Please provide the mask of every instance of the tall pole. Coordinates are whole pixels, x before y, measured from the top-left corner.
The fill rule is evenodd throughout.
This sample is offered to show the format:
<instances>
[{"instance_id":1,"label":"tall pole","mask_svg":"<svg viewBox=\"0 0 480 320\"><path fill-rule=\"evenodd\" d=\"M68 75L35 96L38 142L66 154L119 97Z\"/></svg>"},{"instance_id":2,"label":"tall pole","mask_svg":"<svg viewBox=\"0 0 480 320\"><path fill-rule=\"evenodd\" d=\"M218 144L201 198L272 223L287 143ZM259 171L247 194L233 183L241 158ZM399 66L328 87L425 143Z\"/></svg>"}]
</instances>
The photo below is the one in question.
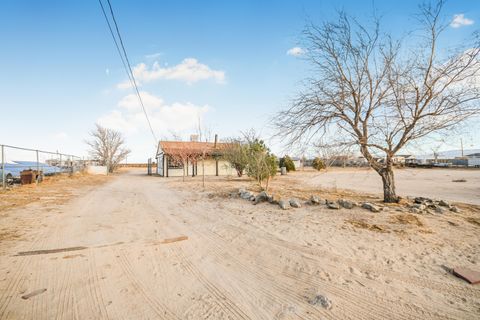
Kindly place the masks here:
<instances>
[{"instance_id":1,"label":"tall pole","mask_svg":"<svg viewBox=\"0 0 480 320\"><path fill-rule=\"evenodd\" d=\"M6 183L5 178L6 180L5 169L5 156L4 149L5 151L4 145L1 146L2 158L2 186L5 191L6 187Z\"/></svg>"},{"instance_id":2,"label":"tall pole","mask_svg":"<svg viewBox=\"0 0 480 320\"><path fill-rule=\"evenodd\" d=\"M459 139L461 140L461 156L464 157L463 141L463 138Z\"/></svg>"},{"instance_id":3,"label":"tall pole","mask_svg":"<svg viewBox=\"0 0 480 320\"><path fill-rule=\"evenodd\" d=\"M36 150L36 162L37 166L35 167L37 167L36 174L36 184L38 184L38 180L40 175L39 168L39 152L40 151Z\"/></svg>"}]
</instances>

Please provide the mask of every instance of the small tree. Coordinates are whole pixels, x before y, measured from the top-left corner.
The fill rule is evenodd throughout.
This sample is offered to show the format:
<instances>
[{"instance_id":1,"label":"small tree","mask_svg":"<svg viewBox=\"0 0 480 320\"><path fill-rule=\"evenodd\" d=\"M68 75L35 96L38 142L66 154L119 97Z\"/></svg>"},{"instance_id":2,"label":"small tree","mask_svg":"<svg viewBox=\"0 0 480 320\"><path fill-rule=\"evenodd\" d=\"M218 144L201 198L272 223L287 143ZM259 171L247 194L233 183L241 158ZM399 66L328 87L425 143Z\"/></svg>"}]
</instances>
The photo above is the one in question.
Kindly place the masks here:
<instances>
[{"instance_id":1,"label":"small tree","mask_svg":"<svg viewBox=\"0 0 480 320\"><path fill-rule=\"evenodd\" d=\"M287 172L294 171L296 170L295 165L291 158L287 155L283 156L285 157L280 158L279 162L279 166L281 167L285 167L287 171Z\"/></svg>"},{"instance_id":2,"label":"small tree","mask_svg":"<svg viewBox=\"0 0 480 320\"><path fill-rule=\"evenodd\" d=\"M244 143L239 139L233 139L222 149L223 155L223 159L229 162L232 167L236 170L238 178L242 176L249 162L249 148L248 144Z\"/></svg>"},{"instance_id":3,"label":"small tree","mask_svg":"<svg viewBox=\"0 0 480 320\"><path fill-rule=\"evenodd\" d=\"M275 156L271 153L262 140L256 138L247 137L248 145L248 154L249 160L247 168L247 175L255 179L259 184L262 188L262 182L265 181L265 190L268 191L269 183L270 179L276 174L277 170L277 160Z\"/></svg>"},{"instance_id":4,"label":"small tree","mask_svg":"<svg viewBox=\"0 0 480 320\"><path fill-rule=\"evenodd\" d=\"M326 168L324 161L319 157L317 157L313 160L312 164L313 168L319 171L323 169L327 169Z\"/></svg>"},{"instance_id":5,"label":"small tree","mask_svg":"<svg viewBox=\"0 0 480 320\"><path fill-rule=\"evenodd\" d=\"M89 152L92 158L97 161L102 165L107 166L108 172L111 173L115 171L119 163L125 159L130 153L129 149L124 148L125 141L121 133L117 131L103 127L96 123L96 128L90 132L91 140L86 141L90 148Z\"/></svg>"}]
</instances>

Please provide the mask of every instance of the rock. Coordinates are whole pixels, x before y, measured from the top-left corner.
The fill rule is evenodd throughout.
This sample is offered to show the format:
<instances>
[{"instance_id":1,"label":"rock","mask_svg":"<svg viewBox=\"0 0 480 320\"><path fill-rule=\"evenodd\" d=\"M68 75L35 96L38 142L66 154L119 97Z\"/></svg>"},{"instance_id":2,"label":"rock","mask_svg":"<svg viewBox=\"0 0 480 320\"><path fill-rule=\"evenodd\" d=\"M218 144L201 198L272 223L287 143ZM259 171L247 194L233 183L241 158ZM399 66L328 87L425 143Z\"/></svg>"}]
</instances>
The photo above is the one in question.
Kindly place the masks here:
<instances>
[{"instance_id":1,"label":"rock","mask_svg":"<svg viewBox=\"0 0 480 320\"><path fill-rule=\"evenodd\" d=\"M256 198L253 194L252 194L249 199L250 201L254 202Z\"/></svg>"},{"instance_id":2,"label":"rock","mask_svg":"<svg viewBox=\"0 0 480 320\"><path fill-rule=\"evenodd\" d=\"M443 214L447 212L447 209L443 206L436 206L435 208L435 212L441 214Z\"/></svg>"},{"instance_id":3,"label":"rock","mask_svg":"<svg viewBox=\"0 0 480 320\"><path fill-rule=\"evenodd\" d=\"M275 197L274 195L269 195L267 199L267 201L271 204L277 204L278 202L278 201Z\"/></svg>"},{"instance_id":4,"label":"rock","mask_svg":"<svg viewBox=\"0 0 480 320\"><path fill-rule=\"evenodd\" d=\"M425 197L415 197L414 199L414 203L419 204L423 204L430 203L434 202L430 199Z\"/></svg>"},{"instance_id":5,"label":"rock","mask_svg":"<svg viewBox=\"0 0 480 320\"><path fill-rule=\"evenodd\" d=\"M241 194L240 192L240 197L243 199L247 199L247 200L249 199L254 195L248 191L244 190L243 190Z\"/></svg>"},{"instance_id":6,"label":"rock","mask_svg":"<svg viewBox=\"0 0 480 320\"><path fill-rule=\"evenodd\" d=\"M331 309L332 307L332 302L325 296L321 295L317 295L312 298L308 300L308 303L312 305L320 305L324 308L327 309Z\"/></svg>"},{"instance_id":7,"label":"rock","mask_svg":"<svg viewBox=\"0 0 480 320\"><path fill-rule=\"evenodd\" d=\"M352 209L354 207L354 203L350 201L344 199L340 199L339 201L338 199L338 204L344 208L348 209Z\"/></svg>"},{"instance_id":8,"label":"rock","mask_svg":"<svg viewBox=\"0 0 480 320\"><path fill-rule=\"evenodd\" d=\"M369 210L372 212L380 212L380 208L376 206L371 203L366 202L362 204L362 208Z\"/></svg>"},{"instance_id":9,"label":"rock","mask_svg":"<svg viewBox=\"0 0 480 320\"><path fill-rule=\"evenodd\" d=\"M333 201L328 201L327 199L326 204L329 209L333 209L338 210L340 208L338 203L337 203Z\"/></svg>"},{"instance_id":10,"label":"rock","mask_svg":"<svg viewBox=\"0 0 480 320\"><path fill-rule=\"evenodd\" d=\"M425 212L421 210L420 210L417 208L411 208L411 212L417 214L422 214Z\"/></svg>"},{"instance_id":11,"label":"rock","mask_svg":"<svg viewBox=\"0 0 480 320\"><path fill-rule=\"evenodd\" d=\"M450 204L446 201L442 200L441 199L438 203L439 206L446 207L450 207Z\"/></svg>"},{"instance_id":12,"label":"rock","mask_svg":"<svg viewBox=\"0 0 480 320\"><path fill-rule=\"evenodd\" d=\"M289 204L287 201L283 200L279 200L278 203L279 207L284 210L288 209L290 205Z\"/></svg>"},{"instance_id":13,"label":"rock","mask_svg":"<svg viewBox=\"0 0 480 320\"><path fill-rule=\"evenodd\" d=\"M452 205L450 208L451 211L457 213L461 212L461 210L457 207Z\"/></svg>"},{"instance_id":14,"label":"rock","mask_svg":"<svg viewBox=\"0 0 480 320\"><path fill-rule=\"evenodd\" d=\"M259 203L268 201L269 197L269 196L265 191L261 191L255 198L254 203L257 204Z\"/></svg>"},{"instance_id":15,"label":"rock","mask_svg":"<svg viewBox=\"0 0 480 320\"><path fill-rule=\"evenodd\" d=\"M415 208L421 211L425 210L426 208L427 210L427 206L425 204L421 204L417 203L415 204L414 205L413 203L412 208Z\"/></svg>"},{"instance_id":16,"label":"rock","mask_svg":"<svg viewBox=\"0 0 480 320\"><path fill-rule=\"evenodd\" d=\"M293 198L289 200L289 202L290 206L296 208L300 208L301 206L301 204L299 200L295 198Z\"/></svg>"},{"instance_id":17,"label":"rock","mask_svg":"<svg viewBox=\"0 0 480 320\"><path fill-rule=\"evenodd\" d=\"M314 205L318 205L326 203L325 202L324 200L315 195L312 195L310 198L310 204Z\"/></svg>"},{"instance_id":18,"label":"rock","mask_svg":"<svg viewBox=\"0 0 480 320\"><path fill-rule=\"evenodd\" d=\"M247 191L243 188L240 188L238 192L238 195L240 195L246 192Z\"/></svg>"}]
</instances>

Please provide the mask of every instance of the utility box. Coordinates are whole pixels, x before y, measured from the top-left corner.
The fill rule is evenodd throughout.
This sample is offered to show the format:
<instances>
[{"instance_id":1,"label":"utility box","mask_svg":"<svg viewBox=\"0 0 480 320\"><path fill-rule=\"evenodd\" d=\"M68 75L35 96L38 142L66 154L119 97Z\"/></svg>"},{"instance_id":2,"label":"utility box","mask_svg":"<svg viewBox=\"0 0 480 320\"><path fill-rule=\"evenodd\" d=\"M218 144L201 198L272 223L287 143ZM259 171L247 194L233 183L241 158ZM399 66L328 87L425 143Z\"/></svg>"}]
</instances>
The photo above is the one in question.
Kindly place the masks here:
<instances>
[{"instance_id":1,"label":"utility box","mask_svg":"<svg viewBox=\"0 0 480 320\"><path fill-rule=\"evenodd\" d=\"M24 170L20 172L20 177L21 183L22 185L26 184L30 184L34 182L42 182L43 180L43 171L39 171L30 169L28 170Z\"/></svg>"},{"instance_id":2,"label":"utility box","mask_svg":"<svg viewBox=\"0 0 480 320\"><path fill-rule=\"evenodd\" d=\"M33 170L24 170L20 172L20 176L21 184L23 185L27 184L31 184L33 182L34 178L34 174Z\"/></svg>"}]
</instances>

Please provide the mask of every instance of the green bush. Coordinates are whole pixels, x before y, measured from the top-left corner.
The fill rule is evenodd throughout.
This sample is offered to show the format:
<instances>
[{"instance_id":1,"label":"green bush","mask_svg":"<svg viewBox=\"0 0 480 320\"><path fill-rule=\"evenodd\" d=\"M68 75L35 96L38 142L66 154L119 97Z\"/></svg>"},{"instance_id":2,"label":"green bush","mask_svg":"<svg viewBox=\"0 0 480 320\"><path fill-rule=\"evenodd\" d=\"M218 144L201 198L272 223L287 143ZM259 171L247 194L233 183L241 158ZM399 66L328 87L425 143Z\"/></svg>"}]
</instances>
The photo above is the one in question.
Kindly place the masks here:
<instances>
[{"instance_id":1,"label":"green bush","mask_svg":"<svg viewBox=\"0 0 480 320\"><path fill-rule=\"evenodd\" d=\"M263 181L266 181L265 189L268 190L269 180L276 174L277 168L277 160L275 156L271 154L269 150L265 145L263 141L258 139L252 139L248 144L249 161L248 165L246 169L248 176L254 178L261 186Z\"/></svg>"},{"instance_id":2,"label":"green bush","mask_svg":"<svg viewBox=\"0 0 480 320\"><path fill-rule=\"evenodd\" d=\"M294 171L296 170L295 165L291 158L287 155L283 156L285 157L280 158L279 165L281 167L286 167L287 172Z\"/></svg>"},{"instance_id":3,"label":"green bush","mask_svg":"<svg viewBox=\"0 0 480 320\"><path fill-rule=\"evenodd\" d=\"M325 164L321 158L317 157L313 160L312 166L317 170L325 169L326 168Z\"/></svg>"}]
</instances>

